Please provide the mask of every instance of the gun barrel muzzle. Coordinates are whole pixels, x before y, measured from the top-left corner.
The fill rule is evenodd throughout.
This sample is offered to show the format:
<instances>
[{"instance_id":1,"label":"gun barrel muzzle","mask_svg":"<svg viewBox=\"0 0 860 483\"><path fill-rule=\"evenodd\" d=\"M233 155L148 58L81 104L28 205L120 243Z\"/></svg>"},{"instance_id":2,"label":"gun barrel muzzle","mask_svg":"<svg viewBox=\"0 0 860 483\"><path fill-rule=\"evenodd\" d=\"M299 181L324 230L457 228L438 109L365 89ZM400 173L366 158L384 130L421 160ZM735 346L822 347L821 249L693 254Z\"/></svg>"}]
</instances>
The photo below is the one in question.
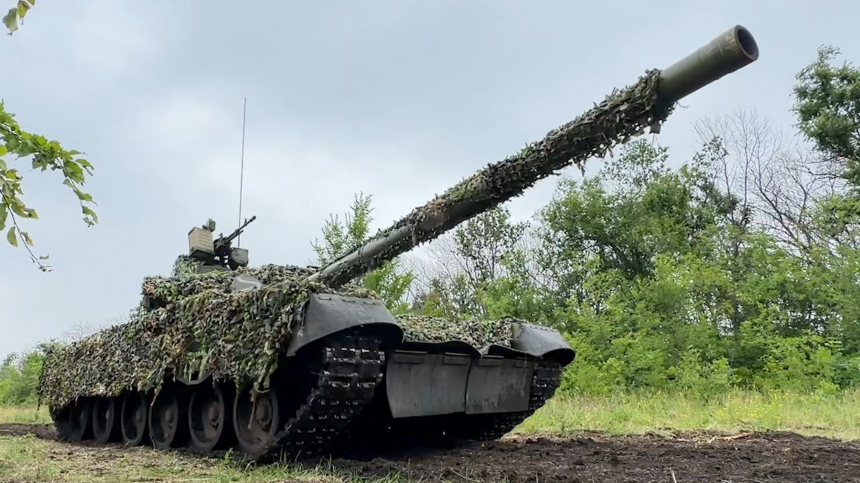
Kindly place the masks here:
<instances>
[{"instance_id":1,"label":"gun barrel muzzle","mask_svg":"<svg viewBox=\"0 0 860 483\"><path fill-rule=\"evenodd\" d=\"M757 60L759 55L759 49L753 36L746 28L736 25L718 36L705 45L681 60L662 70L660 83L657 91L659 102L664 105L671 105L690 94L715 81Z\"/></svg>"}]
</instances>

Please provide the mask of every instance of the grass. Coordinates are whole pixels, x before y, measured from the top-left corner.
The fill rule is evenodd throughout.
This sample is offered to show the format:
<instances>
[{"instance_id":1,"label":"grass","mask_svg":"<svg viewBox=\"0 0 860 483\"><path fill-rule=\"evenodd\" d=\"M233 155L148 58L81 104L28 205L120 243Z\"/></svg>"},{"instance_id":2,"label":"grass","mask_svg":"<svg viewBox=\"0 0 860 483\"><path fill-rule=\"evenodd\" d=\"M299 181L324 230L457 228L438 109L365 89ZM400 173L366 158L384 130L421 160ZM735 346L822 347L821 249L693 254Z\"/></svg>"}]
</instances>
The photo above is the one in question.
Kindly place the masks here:
<instances>
[{"instance_id":1,"label":"grass","mask_svg":"<svg viewBox=\"0 0 860 483\"><path fill-rule=\"evenodd\" d=\"M769 393L734 391L709 400L679 393L631 394L596 397L576 396L555 398L514 431L520 434L570 435L586 431L603 431L612 434L640 434L650 432L713 430L736 432L747 431L778 430L850 440L860 439L860 390L833 395ZM207 459L174 453L164 453L144 448L135 448L119 451L115 448L75 447L73 451L63 443L41 440L31 436L13 437L0 433L0 481L112 482L175 481L346 483L357 481L351 475L344 475L329 467L303 468L288 464L249 467L230 459ZM32 406L0 407L0 423L28 423L49 421L45 409L38 411ZM382 482L401 481L396 474L387 479L371 481Z\"/></svg>"},{"instance_id":2,"label":"grass","mask_svg":"<svg viewBox=\"0 0 860 483\"><path fill-rule=\"evenodd\" d=\"M860 440L860 391L850 391L835 395L776 393L765 393L737 390L709 400L682 393L622 394L603 397L578 396L552 399L534 415L518 427L516 432L523 434L552 434L565 435L585 431L604 431L613 434L640 434L650 432L658 432L709 430L737 432L744 431L789 431L812 436L823 436L846 440Z\"/></svg>"},{"instance_id":3,"label":"grass","mask_svg":"<svg viewBox=\"0 0 860 483\"><path fill-rule=\"evenodd\" d=\"M121 451L110 447L102 448L79 446L70 451L68 445L37 439L33 434L21 437L0 436L0 480L79 483L92 482L143 482L147 481L182 482L204 481L231 482L350 483L349 477L340 476L326 468L307 469L280 464L249 468L233 461L200 458L173 453L161 453L147 448L134 448Z\"/></svg>"},{"instance_id":4,"label":"grass","mask_svg":"<svg viewBox=\"0 0 860 483\"><path fill-rule=\"evenodd\" d=\"M25 424L40 423L50 423L47 407L43 406L37 409L36 405L16 405L14 406L0 406L0 423L21 423Z\"/></svg>"}]
</instances>

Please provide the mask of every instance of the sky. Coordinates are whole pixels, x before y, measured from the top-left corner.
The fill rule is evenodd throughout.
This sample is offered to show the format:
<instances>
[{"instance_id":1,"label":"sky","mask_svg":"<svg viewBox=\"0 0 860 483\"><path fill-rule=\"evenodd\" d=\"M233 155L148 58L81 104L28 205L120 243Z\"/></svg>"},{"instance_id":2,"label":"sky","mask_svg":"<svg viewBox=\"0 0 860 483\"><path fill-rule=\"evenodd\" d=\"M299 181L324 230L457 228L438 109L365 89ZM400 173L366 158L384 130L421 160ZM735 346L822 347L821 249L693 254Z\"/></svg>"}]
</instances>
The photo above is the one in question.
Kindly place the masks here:
<instances>
[{"instance_id":1,"label":"sky","mask_svg":"<svg viewBox=\"0 0 860 483\"><path fill-rule=\"evenodd\" d=\"M23 249L0 245L0 356L64 335L77 324L106 324L122 316L139 301L142 277L168 273L176 256L187 251L187 231L213 217L225 233L238 226L243 100L247 96L243 217L258 216L241 239L253 263L309 264L315 260L311 245L330 213L344 213L358 191L373 196L374 233L492 161L499 161L585 111L613 90L634 83L647 69L667 67L738 23L751 30L760 48L760 60L686 98L654 141L668 148L673 165L688 160L698 145L693 123L706 117L729 115L740 109L753 110L787 132L793 129L791 90L796 72L814 60L819 44L840 46L845 60L860 61L860 3L853 0L761 0L613 2L414 0L333 1L177 2L87 0L75 2L38 2L17 33L0 38L0 97L25 130L39 133L87 154L96 171L86 186L98 204L99 225L86 228L76 199L57 173L32 172L21 162L26 201L38 211L41 219L23 224L34 239L36 255L50 255L51 273L40 272ZM528 219L553 197L556 180L550 177L507 205L516 219ZM15 1L1 0L3 13ZM576 167L564 172L578 177Z\"/></svg>"}]
</instances>

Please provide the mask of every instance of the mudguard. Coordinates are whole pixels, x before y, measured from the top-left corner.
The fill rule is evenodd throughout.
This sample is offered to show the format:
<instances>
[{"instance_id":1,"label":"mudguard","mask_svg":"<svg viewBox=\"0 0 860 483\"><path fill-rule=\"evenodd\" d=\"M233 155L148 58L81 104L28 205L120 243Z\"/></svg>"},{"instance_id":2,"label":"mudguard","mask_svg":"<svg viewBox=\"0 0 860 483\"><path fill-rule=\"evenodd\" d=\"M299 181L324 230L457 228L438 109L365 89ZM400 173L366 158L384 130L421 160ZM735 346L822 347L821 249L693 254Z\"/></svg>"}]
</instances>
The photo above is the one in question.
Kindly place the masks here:
<instances>
[{"instance_id":1,"label":"mudguard","mask_svg":"<svg viewBox=\"0 0 860 483\"><path fill-rule=\"evenodd\" d=\"M520 323L515 326L512 347L517 350L542 359L551 359L560 362L563 367L569 364L575 359L575 352L560 333L555 329L527 323Z\"/></svg>"},{"instance_id":2,"label":"mudguard","mask_svg":"<svg viewBox=\"0 0 860 483\"><path fill-rule=\"evenodd\" d=\"M293 356L301 348L315 341L340 331L351 328L372 325L378 326L373 330L381 331L386 339L394 340L398 343L403 340L404 335L403 331L395 319L380 300L341 296L333 294L319 294L311 293L305 307L305 312L303 322L289 342L286 352L287 356Z\"/></svg>"}]
</instances>

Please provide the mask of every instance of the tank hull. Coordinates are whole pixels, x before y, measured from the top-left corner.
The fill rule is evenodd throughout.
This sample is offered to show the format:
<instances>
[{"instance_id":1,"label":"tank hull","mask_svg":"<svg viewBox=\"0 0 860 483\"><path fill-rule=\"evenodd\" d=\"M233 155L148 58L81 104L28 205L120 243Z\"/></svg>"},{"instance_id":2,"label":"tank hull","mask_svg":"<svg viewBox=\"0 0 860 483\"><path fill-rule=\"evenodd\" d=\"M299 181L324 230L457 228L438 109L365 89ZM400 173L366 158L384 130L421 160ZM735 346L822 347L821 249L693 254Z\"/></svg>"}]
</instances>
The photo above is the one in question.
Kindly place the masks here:
<instances>
[{"instance_id":1,"label":"tank hull","mask_svg":"<svg viewBox=\"0 0 860 483\"><path fill-rule=\"evenodd\" d=\"M412 333L377 300L330 293L310 293L302 310L302 321L278 357L278 365L264 385L265 389L257 392L251 382L231 380L212 370L186 371L178 358L157 387L123 390L111 393L91 390L87 395L66 401L50 409L60 438L70 441L123 442L132 445L147 444L159 449L187 449L200 453L230 448L251 458L268 462L287 454L291 457L309 457L373 446L381 441L416 442L416 438L395 438L395 434L408 434L416 427L436 427L425 434L445 433L447 438L490 439L501 437L540 407L558 388L561 370L574 359L574 352L557 331L530 324L510 321L510 337L505 345L488 343L481 347L461 340L430 340ZM110 388L112 381L100 381L92 387Z\"/></svg>"}]
</instances>

